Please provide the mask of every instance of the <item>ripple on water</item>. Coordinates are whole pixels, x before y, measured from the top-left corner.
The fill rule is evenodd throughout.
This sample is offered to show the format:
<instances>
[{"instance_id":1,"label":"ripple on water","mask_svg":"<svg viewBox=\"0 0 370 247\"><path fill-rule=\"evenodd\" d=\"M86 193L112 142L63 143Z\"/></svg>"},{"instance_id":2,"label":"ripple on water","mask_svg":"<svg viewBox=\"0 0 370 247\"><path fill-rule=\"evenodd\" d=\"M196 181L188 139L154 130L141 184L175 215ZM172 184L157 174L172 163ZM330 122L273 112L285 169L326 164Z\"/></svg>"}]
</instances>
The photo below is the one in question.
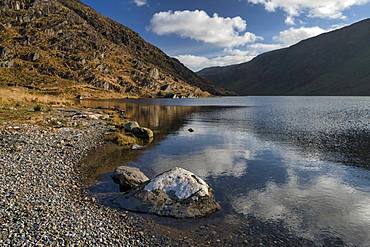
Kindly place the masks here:
<instances>
[{"instance_id":1,"label":"ripple on water","mask_svg":"<svg viewBox=\"0 0 370 247\"><path fill-rule=\"evenodd\" d=\"M154 175L174 167L179 166L191 171L203 178L215 189L216 197L229 214L239 214L256 217L263 221L281 222L298 235L313 240L318 244L333 243L338 239L350 244L366 246L370 241L370 97L237 97L187 100L156 100L134 101L127 103L113 102L127 108L133 118L156 130L157 139L154 144L126 163L141 168L149 175ZM194 133L187 132L189 128L195 129Z\"/></svg>"}]
</instances>

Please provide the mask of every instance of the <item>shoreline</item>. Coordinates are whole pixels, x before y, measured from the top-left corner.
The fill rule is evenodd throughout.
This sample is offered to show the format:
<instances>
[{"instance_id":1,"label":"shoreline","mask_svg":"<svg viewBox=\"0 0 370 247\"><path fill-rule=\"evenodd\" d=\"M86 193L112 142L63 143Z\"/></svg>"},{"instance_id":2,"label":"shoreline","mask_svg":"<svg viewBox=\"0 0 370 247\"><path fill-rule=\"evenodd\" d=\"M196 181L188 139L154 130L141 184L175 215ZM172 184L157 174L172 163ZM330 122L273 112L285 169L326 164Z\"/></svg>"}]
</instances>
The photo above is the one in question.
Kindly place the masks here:
<instances>
[{"instance_id":1,"label":"shoreline","mask_svg":"<svg viewBox=\"0 0 370 247\"><path fill-rule=\"evenodd\" d=\"M68 127L56 128L25 124L16 124L5 126L0 126L0 168L1 173L0 186L0 245L4 246L33 245L39 244L48 245L104 245L127 246L146 246L150 244L168 242L156 236L144 236L143 231L144 222L142 218L127 212L108 208L96 203L94 199L86 194L83 183L83 175L80 170L80 162L88 152L104 143L104 134L107 130L107 124L102 121L91 119L84 120L78 119L87 125L82 128L76 128Z\"/></svg>"},{"instance_id":2,"label":"shoreline","mask_svg":"<svg viewBox=\"0 0 370 247\"><path fill-rule=\"evenodd\" d=\"M221 216L199 219L188 220L161 218L156 216L146 215L111 208L101 205L87 191L82 163L88 153L100 148L105 142L105 134L111 129L106 120L102 120L102 110L73 108L54 108L44 117L44 122L53 126L45 126L34 124L12 124L0 126L0 168L1 173L0 186L0 233L0 245L5 246L42 244L47 245L99 245L122 246L247 246L263 245L278 246L284 245L297 246L312 246L311 242L292 235L280 227L251 218L243 221L230 215L226 217ZM78 113L83 113L85 117L75 117ZM59 120L63 126L58 125Z\"/></svg>"}]
</instances>

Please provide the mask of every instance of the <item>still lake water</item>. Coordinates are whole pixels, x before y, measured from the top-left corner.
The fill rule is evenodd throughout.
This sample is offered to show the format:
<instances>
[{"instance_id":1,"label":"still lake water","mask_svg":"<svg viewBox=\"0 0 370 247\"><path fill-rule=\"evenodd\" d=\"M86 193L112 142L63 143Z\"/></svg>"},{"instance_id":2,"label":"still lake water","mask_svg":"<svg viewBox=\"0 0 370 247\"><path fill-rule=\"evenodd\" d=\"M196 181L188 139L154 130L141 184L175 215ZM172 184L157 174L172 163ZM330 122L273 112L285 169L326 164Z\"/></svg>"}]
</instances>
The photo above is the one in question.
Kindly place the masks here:
<instances>
[{"instance_id":1,"label":"still lake water","mask_svg":"<svg viewBox=\"0 0 370 247\"><path fill-rule=\"evenodd\" d=\"M225 98L193 99L165 99L86 102L89 106L118 106L126 110L129 116L155 131L156 141L145 150L131 151L125 157L108 154L106 158L113 166L101 171L99 175L100 182L90 188L95 193L113 192L119 189L110 180L109 176L114 167L125 164L138 167L151 176L177 166L190 170L204 179L213 187L224 211L228 213L256 217L262 221L282 222L286 227L299 236L315 241L319 246L321 240L330 237L342 239L345 243L360 246L370 246L370 97L227 97ZM189 128L195 129L194 133L187 132Z\"/></svg>"}]
</instances>

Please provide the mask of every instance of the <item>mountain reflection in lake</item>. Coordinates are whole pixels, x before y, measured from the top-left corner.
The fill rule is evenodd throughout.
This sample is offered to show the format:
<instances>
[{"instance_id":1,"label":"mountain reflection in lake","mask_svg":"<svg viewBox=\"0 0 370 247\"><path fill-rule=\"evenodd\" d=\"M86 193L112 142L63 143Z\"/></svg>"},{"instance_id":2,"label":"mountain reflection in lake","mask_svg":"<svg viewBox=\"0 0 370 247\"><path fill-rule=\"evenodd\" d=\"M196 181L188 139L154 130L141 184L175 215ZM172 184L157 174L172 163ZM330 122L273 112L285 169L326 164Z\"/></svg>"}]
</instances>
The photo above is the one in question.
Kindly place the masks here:
<instances>
[{"instance_id":1,"label":"mountain reflection in lake","mask_svg":"<svg viewBox=\"0 0 370 247\"><path fill-rule=\"evenodd\" d=\"M319 246L323 239L330 237L342 239L345 243L368 247L370 239L370 97L236 97L186 100L145 100L126 102L112 102L108 104L118 104L143 125L154 128L158 137L155 143L132 159L118 162L116 166L127 164L138 167L151 176L177 166L190 170L208 181L215 190L217 198L221 203L226 213L254 216L264 221L275 221L282 222L297 235L314 240ZM98 183L90 189L94 192L109 192L109 190L100 188ZM111 183L108 173L101 176L99 180ZM96 158L94 162L104 164L103 159ZM195 133L188 132L187 128L193 128Z\"/></svg>"}]
</instances>

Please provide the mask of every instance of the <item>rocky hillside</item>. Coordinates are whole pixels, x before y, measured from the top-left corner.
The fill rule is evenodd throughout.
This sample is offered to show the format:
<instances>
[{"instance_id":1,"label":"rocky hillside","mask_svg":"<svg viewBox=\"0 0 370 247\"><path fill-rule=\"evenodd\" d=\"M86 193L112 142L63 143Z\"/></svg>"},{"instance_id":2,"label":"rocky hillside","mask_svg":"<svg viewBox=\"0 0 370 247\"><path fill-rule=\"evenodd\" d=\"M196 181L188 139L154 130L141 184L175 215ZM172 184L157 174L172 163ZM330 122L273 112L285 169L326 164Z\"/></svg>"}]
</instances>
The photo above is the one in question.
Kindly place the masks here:
<instances>
[{"instance_id":1,"label":"rocky hillside","mask_svg":"<svg viewBox=\"0 0 370 247\"><path fill-rule=\"evenodd\" d=\"M236 92L242 95L370 95L370 19L366 19L350 26L303 41L289 48L278 50L263 54L257 57L250 62L231 66L210 68L202 70L198 74L212 81L217 85Z\"/></svg>"},{"instance_id":2,"label":"rocky hillside","mask_svg":"<svg viewBox=\"0 0 370 247\"><path fill-rule=\"evenodd\" d=\"M0 0L0 86L22 86L38 89L51 93L71 92L75 94L85 90L90 91L106 90L134 96L172 96L176 95L186 97L210 95L205 91L214 92L207 82L188 69L175 59L169 57L160 50L142 39L139 35L128 28L101 15L89 7L76 0Z\"/></svg>"}]
</instances>

